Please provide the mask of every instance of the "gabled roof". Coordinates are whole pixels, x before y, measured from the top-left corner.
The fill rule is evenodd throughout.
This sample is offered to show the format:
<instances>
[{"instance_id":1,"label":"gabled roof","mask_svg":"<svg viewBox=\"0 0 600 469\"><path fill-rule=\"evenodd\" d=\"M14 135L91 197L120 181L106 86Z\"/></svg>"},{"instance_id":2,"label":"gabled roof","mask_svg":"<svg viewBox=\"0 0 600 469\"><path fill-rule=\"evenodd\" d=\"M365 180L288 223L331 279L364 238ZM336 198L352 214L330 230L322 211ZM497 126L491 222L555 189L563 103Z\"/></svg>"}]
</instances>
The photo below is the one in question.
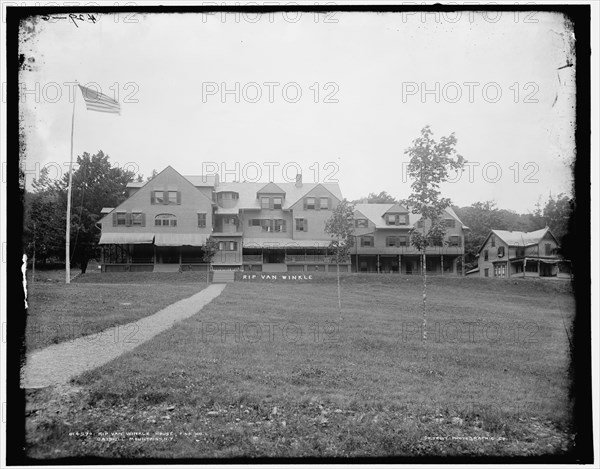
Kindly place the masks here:
<instances>
[{"instance_id":1,"label":"gabled roof","mask_svg":"<svg viewBox=\"0 0 600 469\"><path fill-rule=\"evenodd\" d=\"M126 187L138 187L140 188L146 185L151 183L164 173L169 171L174 173L178 176L183 180L192 185L191 181L176 171L173 167L169 165L160 172L153 178L145 182L139 183L128 183ZM139 197L139 190L133 194L112 210L118 209L122 205L129 202L134 198ZM198 193L212 204L213 204L213 201L203 193L199 190ZM110 212L104 212L104 208L102 212L105 215L99 221L100 224L105 220ZM132 184L137 184L134 186L130 185Z\"/></svg>"},{"instance_id":2,"label":"gabled roof","mask_svg":"<svg viewBox=\"0 0 600 469\"><path fill-rule=\"evenodd\" d=\"M408 213L408 208L399 204L394 204L384 213Z\"/></svg>"},{"instance_id":3,"label":"gabled roof","mask_svg":"<svg viewBox=\"0 0 600 469\"><path fill-rule=\"evenodd\" d=\"M470 228L465 225L464 225L455 212L452 207L448 206L445 210L448 214L461 224L465 230L470 230Z\"/></svg>"},{"instance_id":4,"label":"gabled roof","mask_svg":"<svg viewBox=\"0 0 600 469\"><path fill-rule=\"evenodd\" d=\"M548 234L558 243L555 237L553 236L548 227L542 229L530 232L498 230L491 230L490 232L476 253L479 253L483 248L492 234L496 235L502 241L509 246L525 247L526 246L536 245Z\"/></svg>"},{"instance_id":5,"label":"gabled roof","mask_svg":"<svg viewBox=\"0 0 600 469\"><path fill-rule=\"evenodd\" d=\"M409 225L387 225L384 216L388 212L393 213L398 212L397 208L402 206L398 204L355 204L355 210L361 213L373 223L374 223L376 228L396 228L400 227L413 226L420 220L421 216L418 214L414 214L410 211L408 212L409 220ZM460 220L454 212L449 206L445 211L453 218L462 224ZM469 228L463 225L464 230Z\"/></svg>"},{"instance_id":6,"label":"gabled roof","mask_svg":"<svg viewBox=\"0 0 600 469\"><path fill-rule=\"evenodd\" d=\"M263 187L257 191L257 194L263 193L268 194L283 194L285 195L286 193L280 186L272 182L270 182Z\"/></svg>"},{"instance_id":7,"label":"gabled roof","mask_svg":"<svg viewBox=\"0 0 600 469\"><path fill-rule=\"evenodd\" d=\"M236 209L252 209L261 210L260 201L257 197L259 190L266 186L264 183L241 182L233 182L231 183L222 183L219 187L219 191L233 191L239 193L239 198L235 206ZM288 209L296 203L303 197L318 186L322 186L327 190L335 197L340 200L343 199L338 183L303 183L301 187L296 187L296 183L280 183L276 185L282 189L286 195L282 207L284 210Z\"/></svg>"}]
</instances>

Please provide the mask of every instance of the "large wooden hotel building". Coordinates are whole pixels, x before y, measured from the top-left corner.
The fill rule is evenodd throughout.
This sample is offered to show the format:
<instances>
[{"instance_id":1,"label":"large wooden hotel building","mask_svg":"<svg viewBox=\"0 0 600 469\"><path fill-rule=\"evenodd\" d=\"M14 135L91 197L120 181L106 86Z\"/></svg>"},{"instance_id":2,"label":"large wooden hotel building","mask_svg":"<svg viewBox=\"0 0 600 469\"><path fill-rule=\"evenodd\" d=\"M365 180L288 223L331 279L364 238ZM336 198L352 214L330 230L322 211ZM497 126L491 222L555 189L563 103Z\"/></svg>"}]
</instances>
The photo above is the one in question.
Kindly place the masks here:
<instances>
[{"instance_id":1,"label":"large wooden hotel building","mask_svg":"<svg viewBox=\"0 0 600 469\"><path fill-rule=\"evenodd\" d=\"M327 248L331 238L324 230L326 221L342 198L338 183L303 183L299 176L295 183L256 183L246 182L222 183L217 176L183 176L169 166L148 182L128 184L129 196L119 207L103 208L101 222L102 272L207 270L209 266L203 260L202 248L209 236L218 242L219 250L212 260L210 268L217 270L235 270L273 272L297 272L334 271L336 267ZM360 204L355 207L355 243L349 262L339 267L341 271L420 274L419 253L409 244L410 229L422 227L421 217L398 204ZM462 276L459 260L464 256L464 234L467 229L449 207L444 214L447 231L444 245L427 247L427 272Z\"/></svg>"}]
</instances>

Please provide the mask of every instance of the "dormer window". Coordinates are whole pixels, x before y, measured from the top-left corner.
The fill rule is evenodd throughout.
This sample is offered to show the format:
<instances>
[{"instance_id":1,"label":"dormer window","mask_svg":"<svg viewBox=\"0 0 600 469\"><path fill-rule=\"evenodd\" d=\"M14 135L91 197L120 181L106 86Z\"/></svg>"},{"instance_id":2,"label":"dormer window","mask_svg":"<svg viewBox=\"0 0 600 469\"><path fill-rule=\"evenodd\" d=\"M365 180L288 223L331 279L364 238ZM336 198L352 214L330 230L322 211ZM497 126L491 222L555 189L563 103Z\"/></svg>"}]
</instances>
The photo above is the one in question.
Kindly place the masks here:
<instances>
[{"instance_id":1,"label":"dormer window","mask_svg":"<svg viewBox=\"0 0 600 469\"><path fill-rule=\"evenodd\" d=\"M389 225L404 225L408 224L408 216L404 214L387 214L386 217L386 224Z\"/></svg>"},{"instance_id":2,"label":"dormer window","mask_svg":"<svg viewBox=\"0 0 600 469\"><path fill-rule=\"evenodd\" d=\"M218 200L235 200L239 199L239 195L237 192L231 191L225 191L223 192L219 192L217 196Z\"/></svg>"},{"instance_id":3,"label":"dormer window","mask_svg":"<svg viewBox=\"0 0 600 469\"><path fill-rule=\"evenodd\" d=\"M355 219L355 227L358 228L366 228L368 227L368 223L367 219L361 218L357 219Z\"/></svg>"},{"instance_id":4,"label":"dormer window","mask_svg":"<svg viewBox=\"0 0 600 469\"><path fill-rule=\"evenodd\" d=\"M276 209L281 209L282 207L282 198L280 197L277 197L273 198L273 208Z\"/></svg>"},{"instance_id":5,"label":"dormer window","mask_svg":"<svg viewBox=\"0 0 600 469\"><path fill-rule=\"evenodd\" d=\"M270 207L270 198L268 197L261 197L261 208L264 209L269 209Z\"/></svg>"},{"instance_id":6,"label":"dormer window","mask_svg":"<svg viewBox=\"0 0 600 469\"><path fill-rule=\"evenodd\" d=\"M313 197L307 197L306 200L306 209L309 210L314 210L315 208L315 198Z\"/></svg>"}]
</instances>

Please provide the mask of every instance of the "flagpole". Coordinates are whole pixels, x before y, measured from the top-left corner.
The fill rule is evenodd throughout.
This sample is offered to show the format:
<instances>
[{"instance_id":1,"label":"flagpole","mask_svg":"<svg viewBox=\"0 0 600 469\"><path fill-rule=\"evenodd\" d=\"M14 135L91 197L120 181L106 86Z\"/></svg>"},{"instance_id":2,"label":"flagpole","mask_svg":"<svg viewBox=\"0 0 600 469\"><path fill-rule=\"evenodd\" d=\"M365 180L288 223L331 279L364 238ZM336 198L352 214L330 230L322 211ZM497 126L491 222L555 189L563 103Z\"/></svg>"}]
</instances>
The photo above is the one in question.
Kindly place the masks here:
<instances>
[{"instance_id":1,"label":"flagpole","mask_svg":"<svg viewBox=\"0 0 600 469\"><path fill-rule=\"evenodd\" d=\"M74 121L75 107L77 91L75 89L73 100L71 135L71 141L68 184L67 199L66 226L65 256L66 276L66 284L70 284L70 226L72 182L73 147Z\"/></svg>"}]
</instances>

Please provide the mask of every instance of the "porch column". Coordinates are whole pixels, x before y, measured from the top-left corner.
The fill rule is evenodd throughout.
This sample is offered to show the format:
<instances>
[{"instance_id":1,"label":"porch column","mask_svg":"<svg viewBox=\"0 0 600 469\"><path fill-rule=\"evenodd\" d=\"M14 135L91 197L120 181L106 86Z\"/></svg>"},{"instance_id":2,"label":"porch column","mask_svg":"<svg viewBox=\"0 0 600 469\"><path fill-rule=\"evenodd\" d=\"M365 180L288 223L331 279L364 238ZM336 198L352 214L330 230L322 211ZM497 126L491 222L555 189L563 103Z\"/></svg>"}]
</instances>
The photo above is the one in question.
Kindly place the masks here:
<instances>
[{"instance_id":1,"label":"porch column","mask_svg":"<svg viewBox=\"0 0 600 469\"><path fill-rule=\"evenodd\" d=\"M376 263L377 269L377 273L380 273L380 258L379 254L377 254L376 261L377 265Z\"/></svg>"},{"instance_id":2,"label":"porch column","mask_svg":"<svg viewBox=\"0 0 600 469\"><path fill-rule=\"evenodd\" d=\"M179 246L179 260L180 268L181 270L182 260L182 246Z\"/></svg>"},{"instance_id":3,"label":"porch column","mask_svg":"<svg viewBox=\"0 0 600 469\"><path fill-rule=\"evenodd\" d=\"M155 266L157 264L157 260L156 245L153 244L153 262Z\"/></svg>"},{"instance_id":4,"label":"porch column","mask_svg":"<svg viewBox=\"0 0 600 469\"><path fill-rule=\"evenodd\" d=\"M402 272L401 270L402 264L402 258L401 254L398 255L399 267L398 265L399 269L399 274L403 273Z\"/></svg>"},{"instance_id":5,"label":"porch column","mask_svg":"<svg viewBox=\"0 0 600 469\"><path fill-rule=\"evenodd\" d=\"M444 257L442 253L441 255L441 273L442 277L444 273Z\"/></svg>"}]
</instances>

